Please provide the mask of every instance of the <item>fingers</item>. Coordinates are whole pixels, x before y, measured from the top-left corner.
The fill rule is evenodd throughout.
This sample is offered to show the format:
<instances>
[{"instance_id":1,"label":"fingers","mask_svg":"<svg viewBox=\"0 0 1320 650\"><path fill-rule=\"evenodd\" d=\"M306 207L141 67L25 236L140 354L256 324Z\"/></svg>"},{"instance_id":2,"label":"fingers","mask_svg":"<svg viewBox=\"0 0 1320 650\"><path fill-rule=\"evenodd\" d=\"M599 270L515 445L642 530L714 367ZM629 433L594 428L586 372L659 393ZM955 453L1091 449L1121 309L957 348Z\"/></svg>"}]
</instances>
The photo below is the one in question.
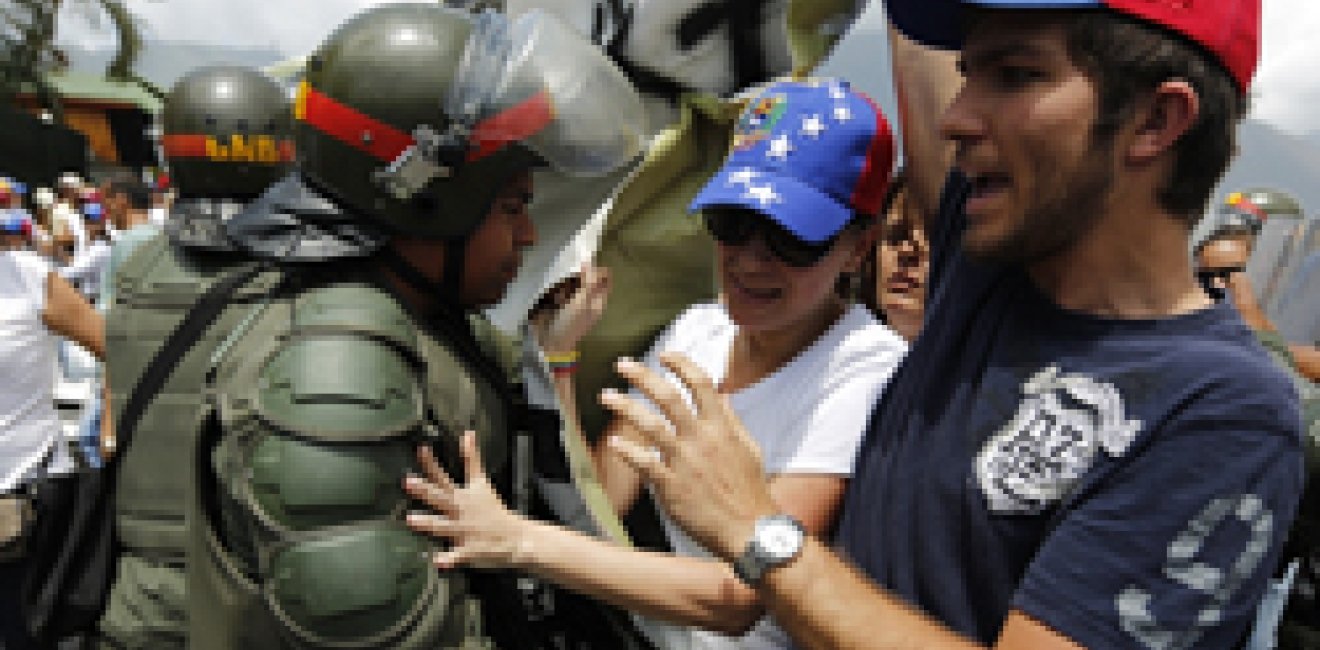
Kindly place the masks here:
<instances>
[{"instance_id":1,"label":"fingers","mask_svg":"<svg viewBox=\"0 0 1320 650\"><path fill-rule=\"evenodd\" d=\"M656 447L642 445L617 435L609 438L608 443L628 464L641 474L644 480L658 486L663 485L673 474L664 463L663 453Z\"/></svg>"},{"instance_id":2,"label":"fingers","mask_svg":"<svg viewBox=\"0 0 1320 650\"><path fill-rule=\"evenodd\" d=\"M657 449L664 454L672 454L675 450L676 441L673 431L666 420L636 400L612 390L608 389L600 394L599 403L609 410L626 425L632 427L635 432L645 440L646 444Z\"/></svg>"},{"instance_id":3,"label":"fingers","mask_svg":"<svg viewBox=\"0 0 1320 650\"><path fill-rule=\"evenodd\" d=\"M452 486L444 487L415 476L405 476L404 485L405 492L439 513L452 513L455 505L453 496L454 492Z\"/></svg>"},{"instance_id":4,"label":"fingers","mask_svg":"<svg viewBox=\"0 0 1320 650\"><path fill-rule=\"evenodd\" d=\"M617 372L654 403L677 431L691 431L696 424L696 418L691 407L687 403L678 387L672 382L657 373L630 359L620 359L616 364Z\"/></svg>"},{"instance_id":5,"label":"fingers","mask_svg":"<svg viewBox=\"0 0 1320 650\"><path fill-rule=\"evenodd\" d=\"M418 461L423 472L427 479L443 489L452 490L455 486L450 478L440 465L429 445L420 445L417 452Z\"/></svg>"},{"instance_id":6,"label":"fingers","mask_svg":"<svg viewBox=\"0 0 1320 650\"><path fill-rule=\"evenodd\" d=\"M463 433L461 444L461 452L466 470L468 485L477 482L483 482L487 479L475 431L468 430Z\"/></svg>"},{"instance_id":7,"label":"fingers","mask_svg":"<svg viewBox=\"0 0 1320 650\"><path fill-rule=\"evenodd\" d=\"M660 362L677 376L688 389L698 415L712 415L720 413L723 401L713 381L688 356L678 353L668 352L659 355Z\"/></svg>"},{"instance_id":8,"label":"fingers","mask_svg":"<svg viewBox=\"0 0 1320 650\"><path fill-rule=\"evenodd\" d=\"M454 537L458 534L451 519L441 515L430 513L415 512L407 514L406 521L407 525L415 531L434 537L442 539L449 539Z\"/></svg>"}]
</instances>

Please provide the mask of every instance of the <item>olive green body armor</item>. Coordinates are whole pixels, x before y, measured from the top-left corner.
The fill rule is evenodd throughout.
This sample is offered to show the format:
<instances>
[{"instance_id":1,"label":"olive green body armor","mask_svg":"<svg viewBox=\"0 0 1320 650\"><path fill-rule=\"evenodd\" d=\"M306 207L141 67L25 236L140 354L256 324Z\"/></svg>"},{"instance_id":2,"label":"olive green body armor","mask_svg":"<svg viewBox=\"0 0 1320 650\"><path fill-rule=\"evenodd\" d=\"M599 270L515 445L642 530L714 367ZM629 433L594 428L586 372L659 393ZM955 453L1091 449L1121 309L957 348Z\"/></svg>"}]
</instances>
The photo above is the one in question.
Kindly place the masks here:
<instances>
[{"instance_id":1,"label":"olive green body armor","mask_svg":"<svg viewBox=\"0 0 1320 650\"><path fill-rule=\"evenodd\" d=\"M206 334L190 348L142 419L125 454L115 499L118 533L123 551L100 633L109 648L484 648L479 605L467 592L464 573L440 574L428 565L432 544L402 525L407 501L400 487L403 476L413 470L416 445L428 440L454 459L459 431L478 430L491 476L504 475L509 461L509 412L496 387L465 367L458 354L429 335L387 292L369 284L349 281L294 290L282 285L283 271L268 271L240 288ZM115 276L117 301L107 327L112 402L116 417L155 351L205 290L251 261L239 253L180 247L161 234L134 253ZM497 344L493 328L474 328L486 354L512 372L512 346Z\"/></svg>"},{"instance_id":2,"label":"olive green body armor","mask_svg":"<svg viewBox=\"0 0 1320 650\"><path fill-rule=\"evenodd\" d=\"M385 291L366 283L341 281L290 292L244 310L244 321L216 353L210 394L214 409L203 428L197 523L192 529L195 560L190 566L192 648L490 648L481 630L481 611L461 572L439 573L428 564L433 542L408 530L402 520L409 503L401 479L413 469L417 444L435 444L451 458L462 430L479 431L482 452L494 475L504 474L509 457L510 411L496 388L465 364L458 353L431 335Z\"/></svg>"},{"instance_id":3,"label":"olive green body armor","mask_svg":"<svg viewBox=\"0 0 1320 650\"><path fill-rule=\"evenodd\" d=\"M204 409L201 391L211 352L226 332L236 327L242 310L231 309L190 349L146 412L123 455L114 501L118 539L122 550L107 607L98 630L114 647L164 649L186 647L186 547L190 524L189 497L195 483L192 460L196 452L196 434ZM115 283L115 304L110 305L106 322L107 362L112 411L116 420L148 362L198 296L233 265L232 256L212 250L190 249L174 246L163 233L144 244L125 261L110 281ZM267 294L269 286L264 279L248 283L233 299L239 304Z\"/></svg>"}]
</instances>

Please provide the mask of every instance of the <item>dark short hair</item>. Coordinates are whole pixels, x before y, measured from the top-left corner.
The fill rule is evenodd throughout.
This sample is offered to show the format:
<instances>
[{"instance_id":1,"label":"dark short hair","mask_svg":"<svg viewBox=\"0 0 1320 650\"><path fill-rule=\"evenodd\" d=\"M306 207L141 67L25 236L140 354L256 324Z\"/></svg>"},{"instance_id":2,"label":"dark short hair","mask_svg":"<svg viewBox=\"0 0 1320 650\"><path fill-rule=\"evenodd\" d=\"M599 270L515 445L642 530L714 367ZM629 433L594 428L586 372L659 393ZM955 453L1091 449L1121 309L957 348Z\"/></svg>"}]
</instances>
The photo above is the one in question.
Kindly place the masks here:
<instances>
[{"instance_id":1,"label":"dark short hair","mask_svg":"<svg viewBox=\"0 0 1320 650\"><path fill-rule=\"evenodd\" d=\"M1172 31L1109 10L1087 10L1066 23L1067 45L1071 58L1098 86L1099 101L1096 134L1101 139L1111 138L1124 123L1132 117L1141 99L1170 79L1186 80L1199 97L1200 113L1195 124L1173 145L1174 163L1169 177L1158 191L1157 199L1162 207L1193 225L1200 217L1236 151L1236 126L1248 109L1248 100L1219 62L1198 45Z\"/></svg>"},{"instance_id":2,"label":"dark short hair","mask_svg":"<svg viewBox=\"0 0 1320 650\"><path fill-rule=\"evenodd\" d=\"M151 206L151 193L145 185L135 180L128 180L122 179L111 182L106 190L108 195L122 195L126 196L132 209L137 210L148 210Z\"/></svg>"}]
</instances>

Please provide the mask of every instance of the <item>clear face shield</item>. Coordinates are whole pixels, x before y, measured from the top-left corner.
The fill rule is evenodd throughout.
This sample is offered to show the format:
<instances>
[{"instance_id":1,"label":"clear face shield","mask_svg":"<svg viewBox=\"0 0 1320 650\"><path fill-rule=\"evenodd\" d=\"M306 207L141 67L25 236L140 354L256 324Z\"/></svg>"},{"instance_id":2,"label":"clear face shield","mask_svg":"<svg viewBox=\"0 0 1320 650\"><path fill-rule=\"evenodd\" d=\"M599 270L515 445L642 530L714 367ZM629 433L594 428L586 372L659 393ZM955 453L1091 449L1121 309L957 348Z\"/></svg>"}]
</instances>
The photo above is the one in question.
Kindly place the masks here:
<instances>
[{"instance_id":1,"label":"clear face shield","mask_svg":"<svg viewBox=\"0 0 1320 650\"><path fill-rule=\"evenodd\" d=\"M473 29L443 109L451 121L445 131L423 125L413 132L414 143L375 176L384 189L401 201L413 197L435 179L452 176L462 164L482 159L511 144L520 143L558 171L585 177L604 174L632 160L641 151L648 133L642 98L623 74L599 48L553 14L533 10L512 20L499 13L485 12L475 16Z\"/></svg>"}]
</instances>

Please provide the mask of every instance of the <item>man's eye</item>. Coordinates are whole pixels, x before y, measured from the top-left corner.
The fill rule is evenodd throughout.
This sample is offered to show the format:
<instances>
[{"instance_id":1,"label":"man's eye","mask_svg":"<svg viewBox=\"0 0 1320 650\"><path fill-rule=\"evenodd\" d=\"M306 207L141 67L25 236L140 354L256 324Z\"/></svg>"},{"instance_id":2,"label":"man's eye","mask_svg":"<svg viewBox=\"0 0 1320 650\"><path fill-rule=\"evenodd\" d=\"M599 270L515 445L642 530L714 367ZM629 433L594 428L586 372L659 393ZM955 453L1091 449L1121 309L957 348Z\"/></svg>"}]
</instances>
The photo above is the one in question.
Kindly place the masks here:
<instances>
[{"instance_id":1,"label":"man's eye","mask_svg":"<svg viewBox=\"0 0 1320 650\"><path fill-rule=\"evenodd\" d=\"M1042 79L1044 75L1035 69L1023 66L1007 65L999 67L996 72L997 79L1001 85L1008 87L1014 87L1023 85Z\"/></svg>"}]
</instances>

